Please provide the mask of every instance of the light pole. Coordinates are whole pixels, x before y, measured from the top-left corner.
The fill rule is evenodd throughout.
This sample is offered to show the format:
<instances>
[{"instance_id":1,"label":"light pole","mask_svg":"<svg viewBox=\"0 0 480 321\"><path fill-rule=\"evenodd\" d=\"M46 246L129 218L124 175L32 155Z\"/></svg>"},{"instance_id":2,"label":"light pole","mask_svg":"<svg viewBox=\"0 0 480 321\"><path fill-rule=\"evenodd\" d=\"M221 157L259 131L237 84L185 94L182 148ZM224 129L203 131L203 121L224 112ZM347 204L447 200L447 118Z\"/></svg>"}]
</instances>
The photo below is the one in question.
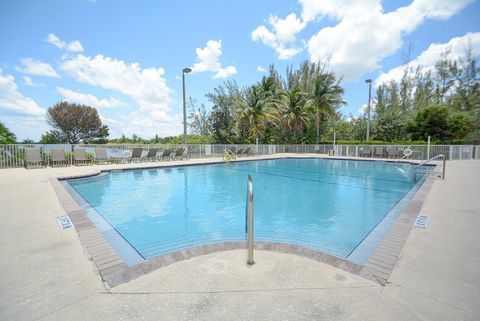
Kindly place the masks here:
<instances>
[{"instance_id":1,"label":"light pole","mask_svg":"<svg viewBox=\"0 0 480 321\"><path fill-rule=\"evenodd\" d=\"M368 79L364 81L367 83L368 83L369 89L367 113L367 128L366 137L366 141L369 141L370 131L370 125L371 119L370 115L371 111L371 87L372 79Z\"/></svg>"},{"instance_id":2,"label":"light pole","mask_svg":"<svg viewBox=\"0 0 480 321\"><path fill-rule=\"evenodd\" d=\"M187 130L186 111L186 100L185 81L185 75L186 73L190 73L192 69L187 67L182 70L182 75L183 95L183 138L184 148L188 150L188 141Z\"/></svg>"}]
</instances>

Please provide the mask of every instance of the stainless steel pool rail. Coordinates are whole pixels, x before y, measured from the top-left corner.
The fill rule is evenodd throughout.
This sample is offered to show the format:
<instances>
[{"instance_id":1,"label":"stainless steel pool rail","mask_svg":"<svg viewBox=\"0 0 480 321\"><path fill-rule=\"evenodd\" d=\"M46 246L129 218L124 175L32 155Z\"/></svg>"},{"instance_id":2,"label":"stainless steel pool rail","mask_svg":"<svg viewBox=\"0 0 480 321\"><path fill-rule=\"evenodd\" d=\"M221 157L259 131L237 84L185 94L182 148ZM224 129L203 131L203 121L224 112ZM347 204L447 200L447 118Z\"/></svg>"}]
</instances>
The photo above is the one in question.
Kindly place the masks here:
<instances>
[{"instance_id":1,"label":"stainless steel pool rail","mask_svg":"<svg viewBox=\"0 0 480 321\"><path fill-rule=\"evenodd\" d=\"M447 156L440 154L427 160L415 166L412 171L412 178L413 182L416 182L417 178L417 173L431 174L435 173L440 174L443 180L445 179L446 157ZM431 170L421 169L420 167L434 160L440 159L440 157L443 161L442 170Z\"/></svg>"},{"instance_id":2,"label":"stainless steel pool rail","mask_svg":"<svg viewBox=\"0 0 480 321\"><path fill-rule=\"evenodd\" d=\"M246 212L246 223L247 243L247 265L253 265L254 263L253 255L254 243L254 201L253 186L253 182L250 175L248 175L247 182L247 189Z\"/></svg>"}]
</instances>

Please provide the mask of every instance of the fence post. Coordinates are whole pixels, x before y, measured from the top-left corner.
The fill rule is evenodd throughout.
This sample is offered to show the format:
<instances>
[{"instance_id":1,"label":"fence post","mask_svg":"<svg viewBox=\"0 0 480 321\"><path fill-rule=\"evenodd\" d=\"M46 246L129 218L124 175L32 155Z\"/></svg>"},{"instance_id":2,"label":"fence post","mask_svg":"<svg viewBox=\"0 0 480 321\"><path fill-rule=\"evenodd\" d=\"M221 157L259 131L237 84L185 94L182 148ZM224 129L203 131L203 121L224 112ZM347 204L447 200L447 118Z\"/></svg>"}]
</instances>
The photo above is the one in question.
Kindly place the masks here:
<instances>
[{"instance_id":1,"label":"fence post","mask_svg":"<svg viewBox=\"0 0 480 321\"><path fill-rule=\"evenodd\" d=\"M428 136L428 140L427 151L427 160L430 159L430 148L431 140L431 136Z\"/></svg>"},{"instance_id":2,"label":"fence post","mask_svg":"<svg viewBox=\"0 0 480 321\"><path fill-rule=\"evenodd\" d=\"M451 144L449 147L449 160L450 160L454 159L452 158L453 152L453 147Z\"/></svg>"}]
</instances>

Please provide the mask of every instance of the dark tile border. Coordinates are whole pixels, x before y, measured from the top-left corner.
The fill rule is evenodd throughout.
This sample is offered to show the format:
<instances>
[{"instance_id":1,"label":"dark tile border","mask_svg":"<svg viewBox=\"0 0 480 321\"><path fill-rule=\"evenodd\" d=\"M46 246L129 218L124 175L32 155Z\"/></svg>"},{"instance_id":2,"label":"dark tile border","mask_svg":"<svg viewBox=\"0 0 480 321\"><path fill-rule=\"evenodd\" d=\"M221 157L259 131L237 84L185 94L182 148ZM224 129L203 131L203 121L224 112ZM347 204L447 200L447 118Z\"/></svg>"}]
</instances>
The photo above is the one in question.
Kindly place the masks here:
<instances>
[{"instance_id":1,"label":"dark tile border","mask_svg":"<svg viewBox=\"0 0 480 321\"><path fill-rule=\"evenodd\" d=\"M88 174L56 178L50 178L49 180L67 214L70 218L89 257L97 269L103 281L110 287L122 284L160 268L176 262L216 252L242 249L246 249L246 241L223 242L190 247L159 256L129 267L112 247L97 227L92 223L87 214L77 203L64 187L59 180L97 176L103 172L116 171L116 169L107 169ZM360 276L380 284L385 285L398 260L400 253L426 197L435 179L433 176L429 176L398 218L393 226L371 255L365 266L354 263L346 259L334 256L323 252L292 244L257 241L254 248L260 250L294 254L312 259ZM157 166L120 169L125 170L146 169L195 165L202 164L194 164L162 165ZM220 161L204 163L209 164L224 163ZM301 158L321 158L313 156ZM299 158L301 157L279 157L283 158ZM357 160L346 158L342 160Z\"/></svg>"},{"instance_id":2,"label":"dark tile border","mask_svg":"<svg viewBox=\"0 0 480 321\"><path fill-rule=\"evenodd\" d=\"M383 285L387 283L387 281L397 262L404 245L428 194L436 177L429 175L425 180L420 188L409 202L407 206L395 222L393 226L376 248L369 258L364 268L369 271L378 282Z\"/></svg>"}]
</instances>

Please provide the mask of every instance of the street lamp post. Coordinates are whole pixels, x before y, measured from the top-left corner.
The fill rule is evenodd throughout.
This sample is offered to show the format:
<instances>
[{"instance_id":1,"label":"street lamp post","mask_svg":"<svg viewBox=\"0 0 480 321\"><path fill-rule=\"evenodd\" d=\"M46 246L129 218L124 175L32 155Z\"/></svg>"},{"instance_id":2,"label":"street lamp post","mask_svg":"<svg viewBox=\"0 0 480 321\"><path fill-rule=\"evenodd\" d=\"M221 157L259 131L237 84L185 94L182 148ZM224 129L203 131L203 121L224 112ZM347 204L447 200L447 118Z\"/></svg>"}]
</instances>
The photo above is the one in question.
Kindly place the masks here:
<instances>
[{"instance_id":1,"label":"street lamp post","mask_svg":"<svg viewBox=\"0 0 480 321\"><path fill-rule=\"evenodd\" d=\"M183 95L183 138L184 148L187 149L188 143L187 129L186 112L186 100L185 81L185 73L189 73L193 70L190 70L192 69L187 67L182 70L182 75Z\"/></svg>"},{"instance_id":2,"label":"street lamp post","mask_svg":"<svg viewBox=\"0 0 480 321\"><path fill-rule=\"evenodd\" d=\"M370 132L371 114L371 87L372 79L368 79L364 81L367 83L368 83L369 88L367 114L367 128L366 137L366 141L369 141Z\"/></svg>"}]
</instances>

